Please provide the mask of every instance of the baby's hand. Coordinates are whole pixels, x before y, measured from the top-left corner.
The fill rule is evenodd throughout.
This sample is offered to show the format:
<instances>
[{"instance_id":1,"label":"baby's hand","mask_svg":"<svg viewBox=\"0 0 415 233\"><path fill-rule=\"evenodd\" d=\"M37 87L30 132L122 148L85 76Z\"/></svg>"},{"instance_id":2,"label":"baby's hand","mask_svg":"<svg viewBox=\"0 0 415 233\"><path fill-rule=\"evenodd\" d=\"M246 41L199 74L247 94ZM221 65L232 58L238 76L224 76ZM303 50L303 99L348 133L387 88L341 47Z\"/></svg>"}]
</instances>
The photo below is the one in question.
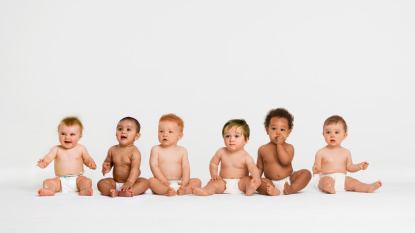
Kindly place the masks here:
<instances>
[{"instance_id":1,"label":"baby's hand","mask_svg":"<svg viewBox=\"0 0 415 233\"><path fill-rule=\"evenodd\" d=\"M211 180L215 180L214 181L218 180L222 180L223 179L219 176L217 175L213 175L215 176L212 176Z\"/></svg>"},{"instance_id":2,"label":"baby's hand","mask_svg":"<svg viewBox=\"0 0 415 233\"><path fill-rule=\"evenodd\" d=\"M369 163L365 161L366 162L363 162L359 164L361 169L364 170L366 170L369 164Z\"/></svg>"},{"instance_id":3,"label":"baby's hand","mask_svg":"<svg viewBox=\"0 0 415 233\"><path fill-rule=\"evenodd\" d=\"M96 165L94 161L91 161L88 165L89 168L95 170L96 169Z\"/></svg>"},{"instance_id":4,"label":"baby's hand","mask_svg":"<svg viewBox=\"0 0 415 233\"><path fill-rule=\"evenodd\" d=\"M259 178L253 178L254 181L257 186L260 186L261 183L261 179Z\"/></svg>"},{"instance_id":5,"label":"baby's hand","mask_svg":"<svg viewBox=\"0 0 415 233\"><path fill-rule=\"evenodd\" d=\"M170 186L170 182L169 184L168 180L161 180L161 183L167 186Z\"/></svg>"},{"instance_id":6,"label":"baby's hand","mask_svg":"<svg viewBox=\"0 0 415 233\"><path fill-rule=\"evenodd\" d=\"M127 191L132 189L133 185L133 183L128 181L127 182L126 181L122 187L121 186L121 191Z\"/></svg>"},{"instance_id":7,"label":"baby's hand","mask_svg":"<svg viewBox=\"0 0 415 233\"><path fill-rule=\"evenodd\" d=\"M277 137L277 145L281 145L285 143L286 139L284 136L285 135L281 135Z\"/></svg>"},{"instance_id":8,"label":"baby's hand","mask_svg":"<svg viewBox=\"0 0 415 233\"><path fill-rule=\"evenodd\" d=\"M105 177L105 174L110 172L111 168L111 163L109 162L104 162L102 166L102 172Z\"/></svg>"},{"instance_id":9,"label":"baby's hand","mask_svg":"<svg viewBox=\"0 0 415 233\"><path fill-rule=\"evenodd\" d=\"M313 177L315 174L319 174L321 171L321 170L320 166L316 165L314 165L313 168Z\"/></svg>"},{"instance_id":10,"label":"baby's hand","mask_svg":"<svg viewBox=\"0 0 415 233\"><path fill-rule=\"evenodd\" d=\"M47 167L47 163L42 159L41 159L37 162L37 166L41 168L46 168Z\"/></svg>"}]
</instances>

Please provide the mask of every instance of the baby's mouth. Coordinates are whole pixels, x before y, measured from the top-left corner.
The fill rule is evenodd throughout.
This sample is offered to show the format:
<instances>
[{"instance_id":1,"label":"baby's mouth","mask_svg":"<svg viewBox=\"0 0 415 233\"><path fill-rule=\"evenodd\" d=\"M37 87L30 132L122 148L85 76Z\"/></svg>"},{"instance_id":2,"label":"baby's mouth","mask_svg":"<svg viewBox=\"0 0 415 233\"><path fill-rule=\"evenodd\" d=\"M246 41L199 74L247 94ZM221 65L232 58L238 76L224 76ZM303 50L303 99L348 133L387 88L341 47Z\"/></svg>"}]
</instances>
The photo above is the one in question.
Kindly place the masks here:
<instances>
[{"instance_id":1,"label":"baby's mouth","mask_svg":"<svg viewBox=\"0 0 415 233\"><path fill-rule=\"evenodd\" d=\"M68 144L72 142L70 141L63 141Z\"/></svg>"}]
</instances>

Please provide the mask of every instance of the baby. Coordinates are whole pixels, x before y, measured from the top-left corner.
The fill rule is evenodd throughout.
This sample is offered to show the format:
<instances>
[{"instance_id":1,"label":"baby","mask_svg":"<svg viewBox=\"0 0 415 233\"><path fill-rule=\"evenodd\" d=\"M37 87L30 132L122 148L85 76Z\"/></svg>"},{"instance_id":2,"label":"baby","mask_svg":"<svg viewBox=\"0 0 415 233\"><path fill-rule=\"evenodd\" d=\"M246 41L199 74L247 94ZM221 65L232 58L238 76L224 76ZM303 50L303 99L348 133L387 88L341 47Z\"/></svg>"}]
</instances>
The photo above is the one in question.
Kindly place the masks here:
<instances>
[{"instance_id":1,"label":"baby","mask_svg":"<svg viewBox=\"0 0 415 233\"><path fill-rule=\"evenodd\" d=\"M161 145L157 145L152 148L150 156L150 167L154 177L149 179L149 184L150 188L154 193L162 195L166 194L169 196L191 194L194 187L201 187L201 181L196 178L190 178L190 168L187 150L183 147L177 145L178 141L183 137L183 132L184 124L182 119L174 114L167 114L160 117L158 128L158 139Z\"/></svg>"},{"instance_id":2,"label":"baby","mask_svg":"<svg viewBox=\"0 0 415 233\"><path fill-rule=\"evenodd\" d=\"M46 168L54 159L54 167L56 178L46 179L43 183L43 188L38 190L39 196L54 196L56 192L79 192L79 195L92 196L93 192L91 179L81 175L84 173L83 163L84 164L91 169L96 169L96 165L84 146L77 143L82 137L83 126L80 120L76 117L65 117L60 123L58 127L59 141L61 145L54 146L51 151L36 163L41 169Z\"/></svg>"},{"instance_id":3,"label":"baby","mask_svg":"<svg viewBox=\"0 0 415 233\"><path fill-rule=\"evenodd\" d=\"M250 132L248 124L242 119L235 119L227 122L222 129L222 134L226 147L220 148L212 158L210 164L210 169L211 179L204 188L194 188L193 192L195 195L204 196L223 193L233 194L244 193L248 196L252 195L261 183L260 174L252 158L244 149L244 147L249 140L249 136ZM218 169L219 163L221 163L221 168L218 176ZM252 177L248 176L251 172Z\"/></svg>"},{"instance_id":4,"label":"baby","mask_svg":"<svg viewBox=\"0 0 415 233\"><path fill-rule=\"evenodd\" d=\"M348 176L346 176L347 172L356 172L360 170L365 170L369 165L366 161L358 164L353 164L350 151L344 148L340 145L347 136L347 125L344 119L340 116L334 115L325 120L323 127L323 135L327 144L327 145L318 151L315 158L315 162L313 168L313 174L319 174L318 188L324 192L334 194L338 191L351 191L371 193L382 186L381 180L371 184L366 184Z\"/></svg>"},{"instance_id":5,"label":"baby","mask_svg":"<svg viewBox=\"0 0 415 233\"><path fill-rule=\"evenodd\" d=\"M269 111L265 119L265 129L270 138L270 142L260 147L258 153L257 166L261 175L263 171L265 178L261 179L261 184L257 191L261 194L275 196L281 194L291 194L299 191L306 187L311 179L311 172L305 169L293 172L292 162L294 155L294 147L290 144L286 143L287 138L290 134L292 130L294 117L284 108L278 108Z\"/></svg>"},{"instance_id":6,"label":"baby","mask_svg":"<svg viewBox=\"0 0 415 233\"><path fill-rule=\"evenodd\" d=\"M116 131L116 137L119 143L118 145L114 145L108 150L108 154L102 166L102 171L103 175L110 172L112 167L114 167L113 174L113 178L108 178L100 180L97 185L102 195L113 197L119 196L126 197L132 197L143 193L149 188L148 180L144 178L139 177L140 173L141 155L139 150L133 143L140 138L140 124L135 118L129 117L125 117L119 121Z\"/></svg>"}]
</instances>

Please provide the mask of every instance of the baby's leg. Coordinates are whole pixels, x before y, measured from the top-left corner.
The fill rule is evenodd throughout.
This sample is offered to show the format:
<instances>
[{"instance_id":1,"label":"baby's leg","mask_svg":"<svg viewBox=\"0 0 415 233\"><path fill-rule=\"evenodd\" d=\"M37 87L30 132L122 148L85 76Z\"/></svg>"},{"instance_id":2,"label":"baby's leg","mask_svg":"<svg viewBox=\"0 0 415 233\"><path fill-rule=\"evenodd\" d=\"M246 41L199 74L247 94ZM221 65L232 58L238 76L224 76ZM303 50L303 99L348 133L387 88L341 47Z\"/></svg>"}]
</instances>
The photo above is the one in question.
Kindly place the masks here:
<instances>
[{"instance_id":1,"label":"baby's leg","mask_svg":"<svg viewBox=\"0 0 415 233\"><path fill-rule=\"evenodd\" d=\"M92 196L93 192L92 187L92 180L84 176L78 176L76 180L76 184L79 190L80 190L79 195L86 196Z\"/></svg>"},{"instance_id":2,"label":"baby's leg","mask_svg":"<svg viewBox=\"0 0 415 233\"><path fill-rule=\"evenodd\" d=\"M252 178L251 176L245 176L239 181L238 186L240 190L246 193L246 196L251 196L256 190L259 186L261 184L256 184Z\"/></svg>"},{"instance_id":3,"label":"baby's leg","mask_svg":"<svg viewBox=\"0 0 415 233\"><path fill-rule=\"evenodd\" d=\"M201 186L201 180L197 178L191 178L187 186L183 188L181 187L177 190L177 194L179 195L183 195L192 194L192 190L195 188L200 188Z\"/></svg>"},{"instance_id":4,"label":"baby's leg","mask_svg":"<svg viewBox=\"0 0 415 233\"><path fill-rule=\"evenodd\" d=\"M351 191L362 192L371 193L373 192L382 186L382 185L381 181L378 181L371 184L362 183L356 179L346 176L345 183L345 190L347 191Z\"/></svg>"},{"instance_id":5,"label":"baby's leg","mask_svg":"<svg viewBox=\"0 0 415 233\"><path fill-rule=\"evenodd\" d=\"M226 188L226 184L225 181L221 180L210 180L207 185L203 188L198 188L198 187L193 189L193 194L200 196L205 196L210 195L223 193L224 192Z\"/></svg>"},{"instance_id":6,"label":"baby's leg","mask_svg":"<svg viewBox=\"0 0 415 233\"><path fill-rule=\"evenodd\" d=\"M165 185L162 183L156 178L153 177L149 179L149 186L153 193L155 193L161 195L167 194L168 196L172 196L176 195L176 193L172 187Z\"/></svg>"},{"instance_id":7,"label":"baby's leg","mask_svg":"<svg viewBox=\"0 0 415 233\"><path fill-rule=\"evenodd\" d=\"M284 194L288 195L289 194L295 193L305 188L310 181L312 177L310 170L304 169L293 173L290 177L290 181L291 185L288 184L288 182L285 183L284 188Z\"/></svg>"},{"instance_id":8,"label":"baby's leg","mask_svg":"<svg viewBox=\"0 0 415 233\"><path fill-rule=\"evenodd\" d=\"M335 194L336 192L334 187L335 183L334 179L333 178L328 176L323 176L325 177L321 177L318 186L318 188L324 192L332 194Z\"/></svg>"},{"instance_id":9,"label":"baby's leg","mask_svg":"<svg viewBox=\"0 0 415 233\"><path fill-rule=\"evenodd\" d=\"M134 195L139 195L144 193L148 190L149 186L149 181L147 179L139 177L136 181L132 188L134 193Z\"/></svg>"},{"instance_id":10,"label":"baby's leg","mask_svg":"<svg viewBox=\"0 0 415 233\"><path fill-rule=\"evenodd\" d=\"M39 197L40 196L54 196L55 194L55 192L59 192L61 189L61 182L59 178L51 178L53 179L48 179L43 182L43 188L38 190Z\"/></svg>"},{"instance_id":11,"label":"baby's leg","mask_svg":"<svg viewBox=\"0 0 415 233\"><path fill-rule=\"evenodd\" d=\"M109 196L114 197L118 196L118 192L116 189L116 183L114 179L112 178L106 178L100 180L97 185L98 189L101 193L101 195Z\"/></svg>"},{"instance_id":12,"label":"baby's leg","mask_svg":"<svg viewBox=\"0 0 415 233\"><path fill-rule=\"evenodd\" d=\"M275 196L280 195L280 191L275 187L271 180L270 180L266 178L261 178L261 183L257 190L259 194Z\"/></svg>"}]
</instances>

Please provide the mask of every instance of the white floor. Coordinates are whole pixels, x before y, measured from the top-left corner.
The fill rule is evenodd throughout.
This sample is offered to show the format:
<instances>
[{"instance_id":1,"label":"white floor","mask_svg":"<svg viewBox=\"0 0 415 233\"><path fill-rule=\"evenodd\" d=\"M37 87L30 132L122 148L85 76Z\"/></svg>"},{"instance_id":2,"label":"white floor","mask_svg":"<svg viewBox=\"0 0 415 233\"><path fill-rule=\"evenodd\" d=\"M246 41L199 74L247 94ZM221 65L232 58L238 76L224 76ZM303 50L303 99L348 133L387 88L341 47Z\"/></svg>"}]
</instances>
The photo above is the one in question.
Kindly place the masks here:
<instances>
[{"instance_id":1,"label":"white floor","mask_svg":"<svg viewBox=\"0 0 415 233\"><path fill-rule=\"evenodd\" d=\"M314 232L364 232L378 230L384 232L402 230L415 229L415 218L413 213L415 209L415 181L395 182L389 180L383 180L383 187L371 194L347 192L330 195L321 193L310 184L306 189L296 195L272 197L255 194L249 198L243 195L215 195L207 197L199 197L191 195L171 197L153 195L148 191L143 195L132 198L112 198L101 196L95 188L93 197L81 197L74 193L68 194L59 193L53 197L37 197L37 189L41 187L41 181L35 175L25 181L21 177L8 182L5 176L0 180L2 189L0 196L0 210L1 232L78 232L82 230L89 230L95 232L124 231L133 231L142 232L146 230L153 232L169 231L180 232L222 232L226 231L243 232L262 230L297 232L301 231Z\"/></svg>"}]
</instances>

